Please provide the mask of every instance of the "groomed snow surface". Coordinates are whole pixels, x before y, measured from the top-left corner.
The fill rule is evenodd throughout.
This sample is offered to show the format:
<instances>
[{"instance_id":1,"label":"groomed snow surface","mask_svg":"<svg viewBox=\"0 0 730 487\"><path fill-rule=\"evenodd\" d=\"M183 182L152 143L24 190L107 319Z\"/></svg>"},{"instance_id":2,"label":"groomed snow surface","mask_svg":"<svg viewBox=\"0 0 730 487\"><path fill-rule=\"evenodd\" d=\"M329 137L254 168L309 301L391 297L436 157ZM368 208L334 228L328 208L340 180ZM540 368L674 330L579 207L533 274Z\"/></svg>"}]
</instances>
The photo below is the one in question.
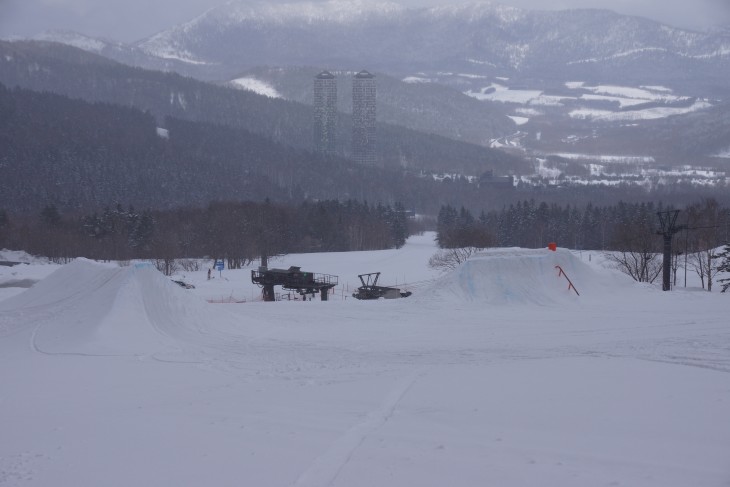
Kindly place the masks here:
<instances>
[{"instance_id":1,"label":"groomed snow surface","mask_svg":"<svg viewBox=\"0 0 730 487\"><path fill-rule=\"evenodd\" d=\"M207 280L207 268L180 276L197 287L186 291L143 262L124 267L79 259L63 267L32 263L0 268L0 284L33 280L33 287L0 293L0 485L47 486L561 486L726 486L730 480L730 328L728 295L681 288L669 293L633 281L601 265L599 255L563 250L494 249L475 256L453 272L440 275L426 266L434 251L433 234L412 238L398 251L289 255L275 262L275 267L301 266L303 270L339 275L341 284L329 301L258 302L258 291L250 282L250 270L213 272L214 279ZM357 273L382 271L381 282L414 291L408 299L369 301L345 299L356 287ZM575 284L579 297L554 266L560 266ZM243 304L210 304L226 295Z\"/></svg>"}]
</instances>

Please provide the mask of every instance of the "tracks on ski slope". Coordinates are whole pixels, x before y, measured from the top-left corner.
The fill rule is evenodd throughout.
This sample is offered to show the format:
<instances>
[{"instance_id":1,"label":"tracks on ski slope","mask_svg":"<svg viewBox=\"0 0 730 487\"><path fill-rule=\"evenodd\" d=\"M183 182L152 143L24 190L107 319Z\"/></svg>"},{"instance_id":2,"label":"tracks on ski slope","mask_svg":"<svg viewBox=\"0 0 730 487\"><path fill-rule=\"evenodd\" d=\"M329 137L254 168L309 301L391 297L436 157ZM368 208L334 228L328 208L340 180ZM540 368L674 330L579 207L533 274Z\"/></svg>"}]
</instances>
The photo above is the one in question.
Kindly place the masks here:
<instances>
[{"instance_id":1,"label":"tracks on ski slope","mask_svg":"<svg viewBox=\"0 0 730 487\"><path fill-rule=\"evenodd\" d=\"M426 372L426 368L421 367L415 369L401 379L391 391L378 409L370 413L364 421L354 425L338 438L323 454L316 458L307 470L301 474L297 480L293 483L291 487L319 487L332 486L341 472L351 459L354 453L369 435L384 425L393 415L398 404L413 386Z\"/></svg>"}]
</instances>

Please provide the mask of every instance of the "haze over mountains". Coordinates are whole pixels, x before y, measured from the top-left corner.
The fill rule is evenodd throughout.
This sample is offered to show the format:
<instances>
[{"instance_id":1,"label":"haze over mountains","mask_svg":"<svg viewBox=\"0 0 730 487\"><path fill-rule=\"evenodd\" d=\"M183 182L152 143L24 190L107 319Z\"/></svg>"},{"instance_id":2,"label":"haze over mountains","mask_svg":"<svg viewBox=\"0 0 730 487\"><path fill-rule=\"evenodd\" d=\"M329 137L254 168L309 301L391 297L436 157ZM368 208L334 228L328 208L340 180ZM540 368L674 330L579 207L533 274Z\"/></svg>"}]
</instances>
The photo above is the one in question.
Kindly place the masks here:
<instances>
[{"instance_id":1,"label":"haze over mountains","mask_svg":"<svg viewBox=\"0 0 730 487\"><path fill-rule=\"evenodd\" d=\"M647 19L621 15L605 10L530 11L488 2L415 10L392 3L369 3L358 0L332 0L323 2L271 4L234 1L208 11L198 17L130 45L100 41L69 33L50 34L43 37L80 47L123 62L152 69L172 70L204 80L231 80L245 71L264 66L283 68L294 66L350 71L364 69L406 80L437 82L462 92L478 93L491 87L495 81L511 89L522 88L565 94L565 82L582 82L588 85L652 86L670 89L676 96L726 100L730 91L730 30L696 32L667 26ZM310 92L307 82L299 91ZM307 101L300 95L292 99ZM466 139L479 143L478 137Z\"/></svg>"},{"instance_id":2,"label":"haze over mountains","mask_svg":"<svg viewBox=\"0 0 730 487\"><path fill-rule=\"evenodd\" d=\"M701 82L702 87L727 90L724 80L730 69L730 34L726 31L703 33L669 27L647 19L625 16L602 10L530 11L486 2L426 9L410 9L391 3L370 3L359 1L330 0L326 2L251 5L247 2L231 2L211 10L192 20L129 46L161 61L186 63L191 74L221 78L243 68L261 65L276 66L325 66L356 69L363 66L397 75L405 75L424 70L465 71L486 75L560 80L579 79L588 82L638 82L650 84L663 83L675 89ZM120 48L120 44L94 44L96 50Z\"/></svg>"},{"instance_id":3,"label":"haze over mountains","mask_svg":"<svg viewBox=\"0 0 730 487\"><path fill-rule=\"evenodd\" d=\"M333 0L325 2L278 4L231 2L151 37L129 44L92 38L73 32L50 32L38 38L44 42L0 42L0 83L95 101L120 104L150 112L162 128L166 117L233 126L301 151L311 151L312 77L323 68L337 73L339 83L338 157L350 157L350 78L355 71L368 68L378 78L379 164L386 168L477 177L489 169L531 184L614 184L619 181L651 187L668 183L723 185L730 158L730 84L730 31L694 32L604 10L529 11L486 2L415 10L390 3L369 3L359 0ZM168 74L125 67L112 61Z\"/></svg>"}]
</instances>

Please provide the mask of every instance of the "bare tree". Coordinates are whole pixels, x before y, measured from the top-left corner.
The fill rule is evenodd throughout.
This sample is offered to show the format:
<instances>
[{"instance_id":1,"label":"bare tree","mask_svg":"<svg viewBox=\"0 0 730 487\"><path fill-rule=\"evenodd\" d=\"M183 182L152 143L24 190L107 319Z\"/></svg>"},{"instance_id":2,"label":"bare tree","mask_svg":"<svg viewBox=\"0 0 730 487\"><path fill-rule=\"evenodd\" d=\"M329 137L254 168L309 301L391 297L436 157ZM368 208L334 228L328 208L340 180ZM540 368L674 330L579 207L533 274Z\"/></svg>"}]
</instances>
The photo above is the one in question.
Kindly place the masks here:
<instances>
[{"instance_id":1,"label":"bare tree","mask_svg":"<svg viewBox=\"0 0 730 487\"><path fill-rule=\"evenodd\" d=\"M688 219L691 238L691 246L695 253L689 255L691 266L700 278L704 290L707 281L707 290L712 291L713 278L717 271L713 263L713 257L715 253L715 249L721 245L721 239L719 233L722 221L727 218L726 213L715 199L708 198L688 207Z\"/></svg>"},{"instance_id":2,"label":"bare tree","mask_svg":"<svg viewBox=\"0 0 730 487\"><path fill-rule=\"evenodd\" d=\"M659 247L659 241L655 234L652 222L649 222L649 214L642 214L634 219L618 225L614 237L613 246L619 250L604 254L608 261L612 262L618 270L628 275L638 282L644 282L653 283L662 272L662 260L658 253Z\"/></svg>"},{"instance_id":3,"label":"bare tree","mask_svg":"<svg viewBox=\"0 0 730 487\"><path fill-rule=\"evenodd\" d=\"M184 271L189 272L199 271L201 269L201 265L200 260L196 259L192 259L188 258L189 259L183 259L179 260L179 264L183 269Z\"/></svg>"},{"instance_id":4,"label":"bare tree","mask_svg":"<svg viewBox=\"0 0 730 487\"><path fill-rule=\"evenodd\" d=\"M702 288L710 292L712 291L712 286L714 278L717 272L717 269L713 262L713 257L715 256L714 249L709 249L694 253L689 255L689 265L695 270L696 274L700 277ZM706 281L707 286L704 285Z\"/></svg>"},{"instance_id":5,"label":"bare tree","mask_svg":"<svg viewBox=\"0 0 730 487\"><path fill-rule=\"evenodd\" d=\"M165 275L169 276L177 272L178 268L178 262L173 258L165 257L167 258L162 258L154 259L154 264L157 269Z\"/></svg>"},{"instance_id":6,"label":"bare tree","mask_svg":"<svg viewBox=\"0 0 730 487\"><path fill-rule=\"evenodd\" d=\"M662 272L662 260L656 252L644 251L620 251L616 252L607 252L605 256L607 260L613 263L615 268L631 277L638 282L644 282L653 283Z\"/></svg>"},{"instance_id":7,"label":"bare tree","mask_svg":"<svg viewBox=\"0 0 730 487\"><path fill-rule=\"evenodd\" d=\"M441 249L429 259L429 267L444 271L453 270L476 253L482 250L481 248L473 247L462 247L458 248Z\"/></svg>"}]
</instances>

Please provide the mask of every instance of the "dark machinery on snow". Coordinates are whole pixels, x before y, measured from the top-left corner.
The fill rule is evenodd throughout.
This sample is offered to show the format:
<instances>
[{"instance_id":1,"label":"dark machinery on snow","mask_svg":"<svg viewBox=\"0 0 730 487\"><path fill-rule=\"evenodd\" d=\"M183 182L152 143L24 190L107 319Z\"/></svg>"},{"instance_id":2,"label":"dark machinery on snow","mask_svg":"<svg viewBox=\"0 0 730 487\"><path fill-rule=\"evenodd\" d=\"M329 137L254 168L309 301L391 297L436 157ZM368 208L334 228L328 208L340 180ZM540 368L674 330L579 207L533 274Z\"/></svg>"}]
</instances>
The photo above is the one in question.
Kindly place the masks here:
<instances>
[{"instance_id":1,"label":"dark machinery on snow","mask_svg":"<svg viewBox=\"0 0 730 487\"><path fill-rule=\"evenodd\" d=\"M275 301L274 286L280 285L286 290L292 290L298 292L303 298L307 295L313 295L319 291L322 301L326 301L330 289L338 285L338 276L323 274L318 274L301 271L300 267L292 266L288 269L269 269L265 267L261 267L257 270L252 270L252 282L262 287L264 301Z\"/></svg>"},{"instance_id":2,"label":"dark machinery on snow","mask_svg":"<svg viewBox=\"0 0 730 487\"><path fill-rule=\"evenodd\" d=\"M412 292L401 292L399 288L392 287L378 286L377 282L381 272L376 272L374 273L362 274L358 276L362 284L353 295L356 299L365 300L371 300L383 298L388 299L404 298L410 296Z\"/></svg>"}]
</instances>

